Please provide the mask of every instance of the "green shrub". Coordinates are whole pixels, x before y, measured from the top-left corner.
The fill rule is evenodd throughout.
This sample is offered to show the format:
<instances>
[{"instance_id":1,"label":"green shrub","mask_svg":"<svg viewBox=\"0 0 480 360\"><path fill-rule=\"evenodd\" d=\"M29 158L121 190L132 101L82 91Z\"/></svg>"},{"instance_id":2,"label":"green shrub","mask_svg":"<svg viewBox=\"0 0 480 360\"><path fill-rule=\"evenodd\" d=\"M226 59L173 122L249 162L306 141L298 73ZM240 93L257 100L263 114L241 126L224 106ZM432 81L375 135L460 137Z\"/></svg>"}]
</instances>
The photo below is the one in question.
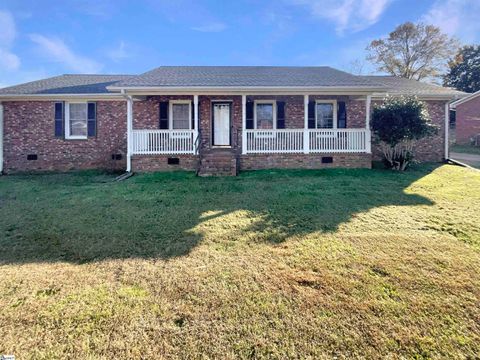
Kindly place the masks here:
<instances>
[{"instance_id":1,"label":"green shrub","mask_svg":"<svg viewBox=\"0 0 480 360\"><path fill-rule=\"evenodd\" d=\"M425 137L433 135L438 131L438 127L431 122L426 104L415 97L398 97L394 98L386 98L381 105L374 106L372 115L371 128L379 145L383 153L385 163L387 167L397 170L405 170L414 158L414 148L417 141Z\"/></svg>"}]
</instances>

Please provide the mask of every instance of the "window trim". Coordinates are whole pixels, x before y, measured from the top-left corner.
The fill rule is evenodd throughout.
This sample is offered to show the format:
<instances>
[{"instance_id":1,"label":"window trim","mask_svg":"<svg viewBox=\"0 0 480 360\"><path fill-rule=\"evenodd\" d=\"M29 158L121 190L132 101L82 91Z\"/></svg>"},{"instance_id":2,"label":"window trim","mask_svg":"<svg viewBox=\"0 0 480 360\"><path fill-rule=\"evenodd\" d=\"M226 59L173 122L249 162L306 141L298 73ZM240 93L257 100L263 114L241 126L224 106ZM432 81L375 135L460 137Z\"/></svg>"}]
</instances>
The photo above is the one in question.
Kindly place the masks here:
<instances>
[{"instance_id":1,"label":"window trim","mask_svg":"<svg viewBox=\"0 0 480 360\"><path fill-rule=\"evenodd\" d=\"M258 129L257 124L257 104L271 104L273 108L273 120L272 129L259 129L262 130L266 130L264 131L272 130L276 130L277 128L277 104L276 100L254 100L254 129L256 130Z\"/></svg>"},{"instance_id":2,"label":"window trim","mask_svg":"<svg viewBox=\"0 0 480 360\"><path fill-rule=\"evenodd\" d=\"M192 130L192 120L191 122L192 116L192 101L190 100L170 100L169 103L169 130L184 131L188 130ZM189 106L189 117L188 115L189 122L188 120L189 127L185 129L173 129L173 105L177 105L179 104L188 104Z\"/></svg>"},{"instance_id":3,"label":"window trim","mask_svg":"<svg viewBox=\"0 0 480 360\"><path fill-rule=\"evenodd\" d=\"M325 100L315 100L315 129L324 129L328 130L329 129L333 130L337 130L338 126L338 104L336 99L327 99ZM332 104L333 106L333 117L332 122L333 120L332 128L318 128L317 115L317 105L319 104Z\"/></svg>"},{"instance_id":4,"label":"window trim","mask_svg":"<svg viewBox=\"0 0 480 360\"><path fill-rule=\"evenodd\" d=\"M64 127L65 135L65 139L70 140L84 140L88 139L88 101L72 101L70 102L65 102L64 107L65 129ZM87 114L86 118L87 132L85 136L75 135L71 135L70 132L70 104L85 104L86 108L86 114Z\"/></svg>"}]
</instances>

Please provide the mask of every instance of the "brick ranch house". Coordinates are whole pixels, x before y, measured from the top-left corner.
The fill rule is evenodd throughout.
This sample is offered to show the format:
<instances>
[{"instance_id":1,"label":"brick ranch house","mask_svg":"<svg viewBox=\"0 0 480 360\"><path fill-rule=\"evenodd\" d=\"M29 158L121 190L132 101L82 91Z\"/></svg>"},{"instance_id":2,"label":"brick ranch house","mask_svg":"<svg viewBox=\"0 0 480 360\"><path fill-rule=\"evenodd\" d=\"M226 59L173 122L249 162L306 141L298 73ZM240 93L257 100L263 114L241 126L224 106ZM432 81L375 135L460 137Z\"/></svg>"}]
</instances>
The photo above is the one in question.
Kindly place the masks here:
<instances>
[{"instance_id":1,"label":"brick ranch house","mask_svg":"<svg viewBox=\"0 0 480 360\"><path fill-rule=\"evenodd\" d=\"M455 131L456 144L467 145L476 142L480 142L480 91L478 91L452 103L450 108L456 112Z\"/></svg>"},{"instance_id":2,"label":"brick ranch house","mask_svg":"<svg viewBox=\"0 0 480 360\"><path fill-rule=\"evenodd\" d=\"M36 171L99 168L139 171L181 169L197 171L200 175L235 174L241 169L346 167L370 168L372 159L372 138L369 125L372 103L381 102L387 94L393 96L412 94L427 102L431 118L441 129L438 135L421 141L416 154L421 161L442 161L447 151L448 102L464 94L447 88L386 76L356 76L328 67L192 67L158 67L141 75L65 75L0 89L0 113L3 126L1 160L3 172Z\"/></svg>"}]
</instances>

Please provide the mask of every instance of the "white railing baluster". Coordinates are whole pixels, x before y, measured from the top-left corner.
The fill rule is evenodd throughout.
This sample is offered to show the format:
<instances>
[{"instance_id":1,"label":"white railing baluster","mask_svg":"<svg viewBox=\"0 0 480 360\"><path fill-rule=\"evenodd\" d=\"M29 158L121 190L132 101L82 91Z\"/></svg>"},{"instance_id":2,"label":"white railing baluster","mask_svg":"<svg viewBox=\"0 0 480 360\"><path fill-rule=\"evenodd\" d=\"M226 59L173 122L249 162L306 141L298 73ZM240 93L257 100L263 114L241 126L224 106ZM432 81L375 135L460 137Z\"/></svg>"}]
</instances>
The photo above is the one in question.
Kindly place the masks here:
<instances>
[{"instance_id":1,"label":"white railing baluster","mask_svg":"<svg viewBox=\"0 0 480 360\"><path fill-rule=\"evenodd\" d=\"M132 148L133 154L194 154L194 147L193 130L132 130Z\"/></svg>"},{"instance_id":2,"label":"white railing baluster","mask_svg":"<svg viewBox=\"0 0 480 360\"><path fill-rule=\"evenodd\" d=\"M305 145L309 145L310 151L314 153L337 153L360 152L366 152L366 138L367 134L365 129L310 129L306 130L302 129L278 129L276 130L246 130L246 153L302 153ZM308 136L304 137L305 130ZM303 143L308 140L308 144Z\"/></svg>"}]
</instances>

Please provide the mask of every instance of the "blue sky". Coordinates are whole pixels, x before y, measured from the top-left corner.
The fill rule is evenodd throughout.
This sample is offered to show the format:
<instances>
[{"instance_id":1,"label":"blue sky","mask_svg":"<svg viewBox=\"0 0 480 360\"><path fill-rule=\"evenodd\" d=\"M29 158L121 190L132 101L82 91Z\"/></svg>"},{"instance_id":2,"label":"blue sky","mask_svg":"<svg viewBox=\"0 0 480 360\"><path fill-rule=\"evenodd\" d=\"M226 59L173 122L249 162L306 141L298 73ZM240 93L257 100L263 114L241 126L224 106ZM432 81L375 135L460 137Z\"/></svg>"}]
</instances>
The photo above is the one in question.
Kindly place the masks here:
<instances>
[{"instance_id":1,"label":"blue sky","mask_svg":"<svg viewBox=\"0 0 480 360\"><path fill-rule=\"evenodd\" d=\"M422 21L440 26L447 33L458 38L464 43L480 43L480 0L238 0L234 1L152 0L62 0L0 0L0 87L66 73L140 73L161 65L328 65L348 71L371 73L376 70L365 61L365 48L371 40L386 35L397 25L406 21Z\"/></svg>"}]
</instances>

